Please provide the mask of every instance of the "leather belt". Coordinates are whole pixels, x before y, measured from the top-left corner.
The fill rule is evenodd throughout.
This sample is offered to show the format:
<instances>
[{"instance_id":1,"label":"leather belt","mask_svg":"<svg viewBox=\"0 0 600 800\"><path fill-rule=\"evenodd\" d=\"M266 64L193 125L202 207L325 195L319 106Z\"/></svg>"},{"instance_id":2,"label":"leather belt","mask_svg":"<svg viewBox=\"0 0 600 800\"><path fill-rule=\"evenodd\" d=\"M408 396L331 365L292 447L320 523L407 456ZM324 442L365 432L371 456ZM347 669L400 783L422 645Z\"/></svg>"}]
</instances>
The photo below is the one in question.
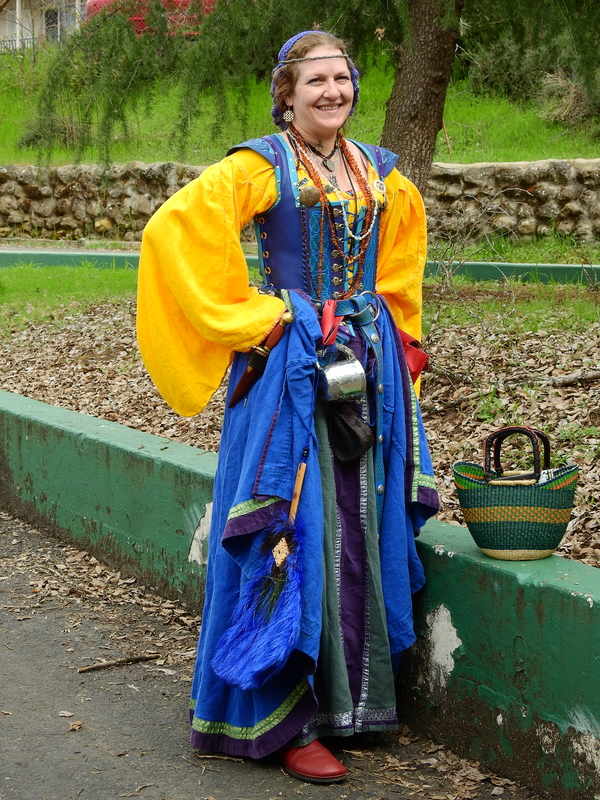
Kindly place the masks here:
<instances>
[{"instance_id":1,"label":"leather belt","mask_svg":"<svg viewBox=\"0 0 600 800\"><path fill-rule=\"evenodd\" d=\"M358 329L369 347L373 352L375 359L375 391L374 395L375 411L375 429L374 462L377 516L379 529L381 525L386 485L383 458L383 396L384 388L382 371L383 359L383 350L380 335L375 323L380 311L377 295L372 292L365 292L337 302L335 312L335 316L343 316L349 319ZM372 305L369 298L373 298L377 306Z\"/></svg>"}]
</instances>

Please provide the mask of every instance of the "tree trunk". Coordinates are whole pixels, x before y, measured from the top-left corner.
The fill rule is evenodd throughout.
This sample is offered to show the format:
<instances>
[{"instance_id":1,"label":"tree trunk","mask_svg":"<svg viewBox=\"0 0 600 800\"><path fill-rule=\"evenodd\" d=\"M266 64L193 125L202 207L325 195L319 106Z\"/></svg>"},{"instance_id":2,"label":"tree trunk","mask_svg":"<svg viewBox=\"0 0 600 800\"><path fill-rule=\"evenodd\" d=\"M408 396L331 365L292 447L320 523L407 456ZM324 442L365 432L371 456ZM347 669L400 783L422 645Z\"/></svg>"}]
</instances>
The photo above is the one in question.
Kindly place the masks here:
<instances>
[{"instance_id":1,"label":"tree trunk","mask_svg":"<svg viewBox=\"0 0 600 800\"><path fill-rule=\"evenodd\" d=\"M413 0L411 7L411 31L409 39L397 46L398 63L393 89L387 104L386 117L382 135L382 144L399 155L398 165L401 172L411 179L422 192L425 188L433 157L437 134L442 126L444 104L458 37L458 23L464 0ZM454 11L455 21L444 19L445 7L450 13Z\"/></svg>"}]
</instances>

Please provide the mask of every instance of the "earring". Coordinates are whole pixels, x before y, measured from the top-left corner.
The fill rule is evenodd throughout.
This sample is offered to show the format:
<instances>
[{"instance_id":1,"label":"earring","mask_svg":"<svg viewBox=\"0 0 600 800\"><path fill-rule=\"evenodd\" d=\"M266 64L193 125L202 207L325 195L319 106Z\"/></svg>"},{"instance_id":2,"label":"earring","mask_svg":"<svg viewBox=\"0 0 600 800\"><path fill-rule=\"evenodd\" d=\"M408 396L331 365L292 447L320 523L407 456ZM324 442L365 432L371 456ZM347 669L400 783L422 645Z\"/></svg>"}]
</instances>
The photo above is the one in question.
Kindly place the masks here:
<instances>
[{"instance_id":1,"label":"earring","mask_svg":"<svg viewBox=\"0 0 600 800\"><path fill-rule=\"evenodd\" d=\"M287 124L291 123L294 119L294 113L291 107L288 107L283 113L283 119Z\"/></svg>"}]
</instances>

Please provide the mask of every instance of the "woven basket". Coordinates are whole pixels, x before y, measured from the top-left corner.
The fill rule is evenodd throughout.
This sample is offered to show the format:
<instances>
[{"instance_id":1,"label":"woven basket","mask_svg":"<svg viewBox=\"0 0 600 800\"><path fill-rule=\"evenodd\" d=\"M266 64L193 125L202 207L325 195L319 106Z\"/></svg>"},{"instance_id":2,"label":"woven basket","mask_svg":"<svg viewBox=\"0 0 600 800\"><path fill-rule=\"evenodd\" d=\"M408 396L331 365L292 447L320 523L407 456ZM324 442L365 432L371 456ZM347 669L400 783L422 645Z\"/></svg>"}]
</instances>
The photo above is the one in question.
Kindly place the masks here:
<instances>
[{"instance_id":1,"label":"woven basket","mask_svg":"<svg viewBox=\"0 0 600 800\"><path fill-rule=\"evenodd\" d=\"M478 547L490 557L505 560L529 560L545 558L552 554L561 542L571 515L578 475L578 466L567 466L555 469L550 469L550 449L547 436L534 428L509 427L496 432L486 439L484 446L484 466L462 461L454 465L454 476L461 508L468 528ZM525 434L532 443L534 455L534 470L528 473L516 473L503 470L500 463L501 445L507 438L517 434ZM540 469L540 441L544 448L544 470ZM492 454L494 458L494 469L490 469Z\"/></svg>"}]
</instances>

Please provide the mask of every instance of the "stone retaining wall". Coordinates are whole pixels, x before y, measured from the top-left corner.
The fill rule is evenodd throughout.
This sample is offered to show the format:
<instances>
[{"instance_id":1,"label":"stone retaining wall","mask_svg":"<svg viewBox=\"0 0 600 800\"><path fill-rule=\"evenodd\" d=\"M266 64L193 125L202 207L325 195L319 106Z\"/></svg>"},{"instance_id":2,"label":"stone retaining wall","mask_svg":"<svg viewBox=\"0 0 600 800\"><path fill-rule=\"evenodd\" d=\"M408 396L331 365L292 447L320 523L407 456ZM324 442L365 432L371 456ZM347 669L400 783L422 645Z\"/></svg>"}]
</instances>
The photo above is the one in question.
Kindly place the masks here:
<instances>
[{"instance_id":1,"label":"stone retaining wall","mask_svg":"<svg viewBox=\"0 0 600 800\"><path fill-rule=\"evenodd\" d=\"M600 159L591 160L576 159L568 161L548 160L534 162L482 163L468 165L448 164L434 164L432 170L425 199L428 214L430 233L434 236L457 236L467 239L477 238L483 234L500 233L519 237L549 234L553 231L563 234L573 234L584 240L600 239Z\"/></svg>"},{"instance_id":2,"label":"stone retaining wall","mask_svg":"<svg viewBox=\"0 0 600 800\"><path fill-rule=\"evenodd\" d=\"M545 235L554 230L588 240L600 237L600 159L568 161L549 160L536 162L457 164L434 164L425 197L431 235L470 239L493 232L517 236ZM202 172L203 168L173 163L146 164L133 162L123 166L115 166L106 172L98 165L65 166L48 169L7 165L0 168L0 236L26 236L57 239L104 238L139 241L147 220L167 198Z\"/></svg>"}]
</instances>

